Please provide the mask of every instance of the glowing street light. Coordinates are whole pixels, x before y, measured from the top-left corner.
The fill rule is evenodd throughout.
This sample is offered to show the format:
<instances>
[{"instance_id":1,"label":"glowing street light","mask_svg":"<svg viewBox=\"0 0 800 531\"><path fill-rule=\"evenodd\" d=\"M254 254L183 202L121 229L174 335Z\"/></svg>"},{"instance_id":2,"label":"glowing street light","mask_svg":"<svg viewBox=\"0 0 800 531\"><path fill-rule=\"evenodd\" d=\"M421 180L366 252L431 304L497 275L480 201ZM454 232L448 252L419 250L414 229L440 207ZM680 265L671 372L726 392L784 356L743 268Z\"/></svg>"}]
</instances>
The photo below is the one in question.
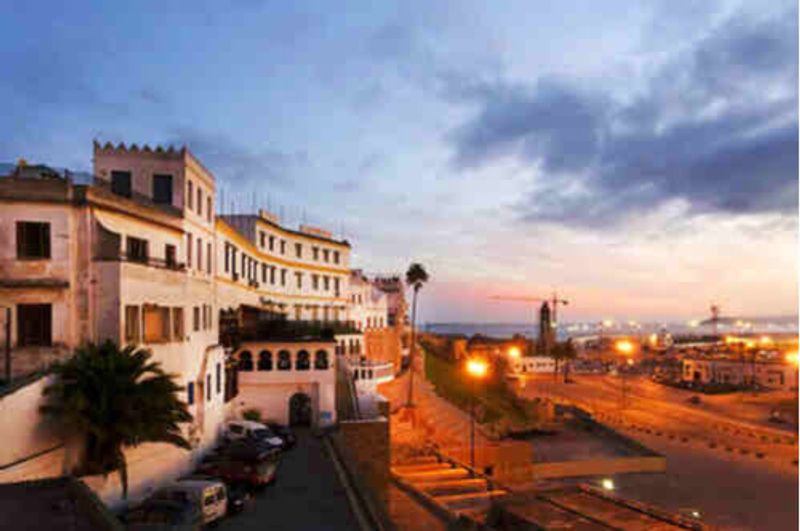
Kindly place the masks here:
<instances>
[{"instance_id":1,"label":"glowing street light","mask_svg":"<svg viewBox=\"0 0 800 531\"><path fill-rule=\"evenodd\" d=\"M466 367L466 371L472 382L470 397L470 467L473 474L475 470L475 407L474 405L476 390L475 382L482 379L488 374L489 366L487 362L481 359L475 358L467 360Z\"/></svg>"},{"instance_id":2,"label":"glowing street light","mask_svg":"<svg viewBox=\"0 0 800 531\"><path fill-rule=\"evenodd\" d=\"M624 355L628 355L632 354L635 349L634 343L629 340L625 339L624 340L620 340L615 343L615 350L620 353Z\"/></svg>"},{"instance_id":3,"label":"glowing street light","mask_svg":"<svg viewBox=\"0 0 800 531\"><path fill-rule=\"evenodd\" d=\"M604 490L612 491L615 490L615 485L613 479L609 478L605 478L601 481L601 485Z\"/></svg>"},{"instance_id":4,"label":"glowing street light","mask_svg":"<svg viewBox=\"0 0 800 531\"><path fill-rule=\"evenodd\" d=\"M787 353L785 357L786 361L797 366L800 364L800 361L799 356L797 351Z\"/></svg>"},{"instance_id":5,"label":"glowing street light","mask_svg":"<svg viewBox=\"0 0 800 531\"><path fill-rule=\"evenodd\" d=\"M521 356L521 352L519 347L515 346L511 346L508 351L508 356L512 359L519 359Z\"/></svg>"}]
</instances>

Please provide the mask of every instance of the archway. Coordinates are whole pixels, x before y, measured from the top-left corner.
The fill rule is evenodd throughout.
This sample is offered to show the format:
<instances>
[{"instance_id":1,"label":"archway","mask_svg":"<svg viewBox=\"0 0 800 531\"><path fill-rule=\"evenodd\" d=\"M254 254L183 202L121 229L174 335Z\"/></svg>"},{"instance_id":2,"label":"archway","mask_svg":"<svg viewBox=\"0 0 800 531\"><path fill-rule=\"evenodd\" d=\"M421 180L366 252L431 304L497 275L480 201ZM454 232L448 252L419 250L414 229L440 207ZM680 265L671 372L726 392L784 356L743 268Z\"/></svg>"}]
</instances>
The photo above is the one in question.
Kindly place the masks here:
<instances>
[{"instance_id":1,"label":"archway","mask_svg":"<svg viewBox=\"0 0 800 531\"><path fill-rule=\"evenodd\" d=\"M298 392L291 396L289 403L289 422L291 426L311 426L312 414L311 399L307 394Z\"/></svg>"}]
</instances>

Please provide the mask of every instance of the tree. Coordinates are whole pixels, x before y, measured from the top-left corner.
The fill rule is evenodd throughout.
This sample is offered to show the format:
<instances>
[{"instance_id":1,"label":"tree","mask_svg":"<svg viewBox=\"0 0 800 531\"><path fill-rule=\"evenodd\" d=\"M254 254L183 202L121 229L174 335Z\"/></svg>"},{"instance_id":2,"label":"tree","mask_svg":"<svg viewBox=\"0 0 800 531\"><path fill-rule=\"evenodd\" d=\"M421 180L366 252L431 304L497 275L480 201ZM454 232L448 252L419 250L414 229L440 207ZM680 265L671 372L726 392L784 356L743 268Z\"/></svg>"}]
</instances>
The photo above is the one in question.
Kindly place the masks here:
<instances>
[{"instance_id":1,"label":"tree","mask_svg":"<svg viewBox=\"0 0 800 531\"><path fill-rule=\"evenodd\" d=\"M172 376L165 373L158 362L153 362L149 351L130 345L121 349L110 340L101 345L89 344L77 350L72 358L54 367L55 381L45 389L46 404L41 407L42 413L54 417L64 436L82 442L83 455L76 471L80 474L108 474L115 470L119 472L123 490L123 497L127 497L128 485L127 465L123 449L145 442L165 442L190 450L190 445L182 435L179 424L193 420L185 403L179 400L177 393L183 389L175 383Z\"/></svg>"},{"instance_id":2,"label":"tree","mask_svg":"<svg viewBox=\"0 0 800 531\"><path fill-rule=\"evenodd\" d=\"M574 359L577 355L574 345L571 339L567 340L567 341L555 343L551 349L551 355L554 359L555 363L554 376L557 379L559 368L559 363L561 362L565 363L570 360ZM566 383L568 373L564 372L564 380Z\"/></svg>"},{"instance_id":3,"label":"tree","mask_svg":"<svg viewBox=\"0 0 800 531\"><path fill-rule=\"evenodd\" d=\"M407 407L413 406L413 393L414 355L416 348L416 316L418 292L429 279L429 276L423 265L416 263L412 263L409 267L406 273L406 284L413 289L411 328L411 341L409 353L409 377L407 397Z\"/></svg>"}]
</instances>

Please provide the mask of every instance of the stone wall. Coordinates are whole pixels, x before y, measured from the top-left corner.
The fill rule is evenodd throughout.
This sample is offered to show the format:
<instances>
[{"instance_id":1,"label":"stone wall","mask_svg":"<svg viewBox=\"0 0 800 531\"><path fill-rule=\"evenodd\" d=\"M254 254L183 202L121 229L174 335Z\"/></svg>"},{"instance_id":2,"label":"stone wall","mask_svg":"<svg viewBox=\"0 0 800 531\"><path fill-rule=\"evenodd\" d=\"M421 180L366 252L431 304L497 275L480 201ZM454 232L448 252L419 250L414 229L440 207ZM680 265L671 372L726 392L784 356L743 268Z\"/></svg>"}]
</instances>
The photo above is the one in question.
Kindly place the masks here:
<instances>
[{"instance_id":1,"label":"stone wall","mask_svg":"<svg viewBox=\"0 0 800 531\"><path fill-rule=\"evenodd\" d=\"M390 479L390 452L389 423L386 417L379 417L374 419L339 422L339 430L333 434L333 438L345 461L352 472L363 479L366 487L372 492L377 501L385 506L388 486Z\"/></svg>"}]
</instances>

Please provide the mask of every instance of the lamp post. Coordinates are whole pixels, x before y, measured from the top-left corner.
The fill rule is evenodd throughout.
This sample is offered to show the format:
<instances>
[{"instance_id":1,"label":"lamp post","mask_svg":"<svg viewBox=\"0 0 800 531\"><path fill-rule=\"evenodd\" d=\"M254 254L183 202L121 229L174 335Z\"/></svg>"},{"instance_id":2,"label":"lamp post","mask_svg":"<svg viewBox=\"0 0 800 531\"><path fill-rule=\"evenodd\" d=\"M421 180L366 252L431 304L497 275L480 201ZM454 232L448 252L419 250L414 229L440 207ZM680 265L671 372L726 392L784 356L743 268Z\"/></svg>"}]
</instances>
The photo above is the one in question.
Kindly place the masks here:
<instances>
[{"instance_id":1,"label":"lamp post","mask_svg":"<svg viewBox=\"0 0 800 531\"><path fill-rule=\"evenodd\" d=\"M475 404L476 382L485 377L488 372L488 363L480 359L475 358L467 360L466 371L472 382L470 396L470 467L473 474L475 469Z\"/></svg>"},{"instance_id":2,"label":"lamp post","mask_svg":"<svg viewBox=\"0 0 800 531\"><path fill-rule=\"evenodd\" d=\"M634 354L635 348L634 343L627 339L623 339L616 342L614 345L615 350L625 358L626 362L629 366L633 364L633 359L629 358ZM627 371L621 370L621 409L624 410L626 406L627 398Z\"/></svg>"}]
</instances>

